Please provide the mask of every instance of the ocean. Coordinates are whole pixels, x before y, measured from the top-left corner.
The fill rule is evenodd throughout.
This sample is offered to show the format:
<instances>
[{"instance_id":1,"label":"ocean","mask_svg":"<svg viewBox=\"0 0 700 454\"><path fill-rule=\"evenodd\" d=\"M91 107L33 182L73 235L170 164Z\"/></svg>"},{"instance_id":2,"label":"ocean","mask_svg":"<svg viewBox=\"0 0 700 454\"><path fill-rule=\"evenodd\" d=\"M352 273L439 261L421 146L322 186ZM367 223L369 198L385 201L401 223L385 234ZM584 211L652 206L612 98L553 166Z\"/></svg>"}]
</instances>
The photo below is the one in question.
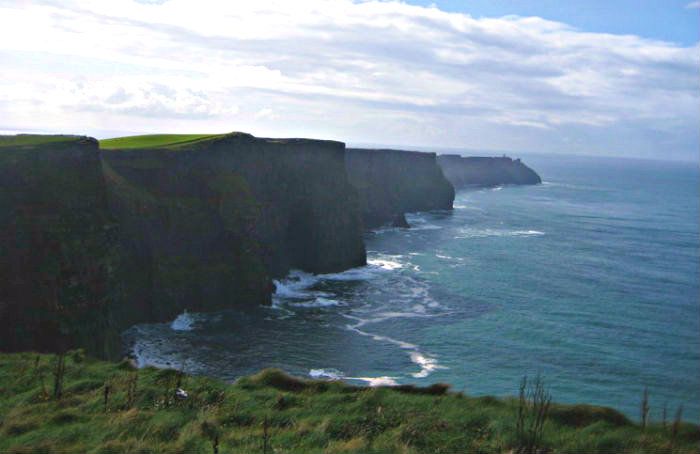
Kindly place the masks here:
<instances>
[{"instance_id":1,"label":"ocean","mask_svg":"<svg viewBox=\"0 0 700 454\"><path fill-rule=\"evenodd\" d=\"M521 377L541 375L556 401L611 406L637 420L644 387L649 389L652 418L659 418L665 404L671 416L678 405L684 405L684 418L697 423L700 418L700 172L697 164L604 158L527 155L523 160L543 177L543 185L458 190L453 211L408 214L411 229L384 228L367 233L368 266L340 273L316 276L296 271L278 283L273 307L205 314L185 313L169 324L138 325L125 332L125 339L141 365L150 364L233 380L266 367L277 367L297 375L371 385L403 383L428 384L442 381L470 395L516 396Z\"/></svg>"}]
</instances>

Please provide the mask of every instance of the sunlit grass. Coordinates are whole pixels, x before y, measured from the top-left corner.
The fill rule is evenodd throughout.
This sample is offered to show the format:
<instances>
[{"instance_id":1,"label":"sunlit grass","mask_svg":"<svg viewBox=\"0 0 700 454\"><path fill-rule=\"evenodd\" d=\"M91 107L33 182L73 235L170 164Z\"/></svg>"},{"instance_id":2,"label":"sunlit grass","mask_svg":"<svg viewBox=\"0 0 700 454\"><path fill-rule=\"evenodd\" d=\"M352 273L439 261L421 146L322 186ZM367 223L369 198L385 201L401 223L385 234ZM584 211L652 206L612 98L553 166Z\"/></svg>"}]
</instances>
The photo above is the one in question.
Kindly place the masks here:
<instances>
[{"instance_id":1,"label":"sunlit grass","mask_svg":"<svg viewBox=\"0 0 700 454\"><path fill-rule=\"evenodd\" d=\"M14 135L0 136L0 148L5 147L30 147L51 144L67 144L73 142L77 142L85 138L81 136L69 135L48 135L26 134L20 134L18 135Z\"/></svg>"},{"instance_id":2,"label":"sunlit grass","mask_svg":"<svg viewBox=\"0 0 700 454\"><path fill-rule=\"evenodd\" d=\"M216 138L226 134L153 134L151 135L140 135L115 138L100 140L100 148L105 149L128 149L151 148L169 148L192 144L192 143Z\"/></svg>"},{"instance_id":3,"label":"sunlit grass","mask_svg":"<svg viewBox=\"0 0 700 454\"><path fill-rule=\"evenodd\" d=\"M262 453L266 438L269 453L486 453L517 452L518 444L516 433L518 400L466 396L460 393L445 393L444 387L391 389L353 387L342 383L301 380L271 369L239 380L233 385L209 378L187 376L176 371L151 368L135 370L127 362L112 363L86 359L76 353L67 355L62 398L53 398L55 356L23 353L0 355L0 452L105 452L190 452L213 453L215 445L221 453ZM588 453L660 452L687 453L696 452L700 433L697 426L682 423L673 442L672 428L652 423L644 430L614 410L582 405L570 406L553 404L544 426L541 447L553 452ZM177 398L174 391L179 387L188 392L186 400Z\"/></svg>"}]
</instances>

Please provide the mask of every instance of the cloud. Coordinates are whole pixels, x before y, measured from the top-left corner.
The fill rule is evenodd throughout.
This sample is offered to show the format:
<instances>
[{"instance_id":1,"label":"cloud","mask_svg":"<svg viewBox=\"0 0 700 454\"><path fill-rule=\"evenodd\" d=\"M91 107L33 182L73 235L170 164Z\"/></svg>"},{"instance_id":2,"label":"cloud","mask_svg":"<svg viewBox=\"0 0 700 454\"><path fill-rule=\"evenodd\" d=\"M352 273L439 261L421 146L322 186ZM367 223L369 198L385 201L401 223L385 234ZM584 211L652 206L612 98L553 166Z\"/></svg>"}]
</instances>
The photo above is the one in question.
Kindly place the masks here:
<instances>
[{"instance_id":1,"label":"cloud","mask_svg":"<svg viewBox=\"0 0 700 454\"><path fill-rule=\"evenodd\" d=\"M700 9L700 1L694 1L689 3L684 7L687 9Z\"/></svg>"},{"instance_id":2,"label":"cloud","mask_svg":"<svg viewBox=\"0 0 700 454\"><path fill-rule=\"evenodd\" d=\"M697 153L699 112L697 79L700 45L685 47L635 36L589 33L536 17L476 18L392 1L311 0L242 0L234 2L175 0L163 2L121 0L49 1L18 4L0 1L0 114L2 127L60 129L104 130L106 123L130 132L247 130L264 136L302 135L358 142L487 148L686 156Z\"/></svg>"}]
</instances>

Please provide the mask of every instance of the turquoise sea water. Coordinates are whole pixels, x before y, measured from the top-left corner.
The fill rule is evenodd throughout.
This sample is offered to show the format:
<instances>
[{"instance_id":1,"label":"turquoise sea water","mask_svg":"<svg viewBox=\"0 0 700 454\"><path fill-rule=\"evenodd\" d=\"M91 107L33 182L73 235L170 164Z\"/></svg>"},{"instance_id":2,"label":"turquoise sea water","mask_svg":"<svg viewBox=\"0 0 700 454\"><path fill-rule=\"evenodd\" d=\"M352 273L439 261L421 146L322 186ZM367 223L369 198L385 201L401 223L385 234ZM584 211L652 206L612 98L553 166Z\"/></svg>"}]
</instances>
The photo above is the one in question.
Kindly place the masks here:
<instances>
[{"instance_id":1,"label":"turquoise sea water","mask_svg":"<svg viewBox=\"0 0 700 454\"><path fill-rule=\"evenodd\" d=\"M139 325L125 334L140 363L175 367L232 380L265 367L280 367L295 374L371 384L447 382L471 395L515 395L521 376L541 373L557 401L612 405L636 419L644 386L649 388L653 415L659 415L666 401L671 414L682 402L685 417L697 423L700 416L700 299L699 173L697 165L646 161L569 157L531 156L524 160L543 176L544 185L459 191L454 211L408 215L412 230L386 229L368 233L369 266L333 275L316 276L295 272L279 283L274 308L207 314L184 314L171 324Z\"/></svg>"}]
</instances>

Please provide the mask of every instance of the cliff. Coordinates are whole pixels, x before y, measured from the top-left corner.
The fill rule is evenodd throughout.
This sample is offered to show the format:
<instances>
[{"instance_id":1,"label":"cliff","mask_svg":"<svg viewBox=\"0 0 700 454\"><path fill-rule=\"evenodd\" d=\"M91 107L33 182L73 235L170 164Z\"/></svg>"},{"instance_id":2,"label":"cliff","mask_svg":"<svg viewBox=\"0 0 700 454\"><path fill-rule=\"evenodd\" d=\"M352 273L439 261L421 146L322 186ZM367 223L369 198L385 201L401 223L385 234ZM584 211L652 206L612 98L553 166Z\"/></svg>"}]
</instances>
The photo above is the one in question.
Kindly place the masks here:
<instances>
[{"instance_id":1,"label":"cliff","mask_svg":"<svg viewBox=\"0 0 700 454\"><path fill-rule=\"evenodd\" d=\"M17 146L15 138L7 138L1 152L0 175L3 184L0 269L12 278L0 284L0 326L13 326L13 331L0 334L1 350L35 349L52 351L64 345L78 345L107 358L118 354L118 333L133 323L167 321L183 310L204 311L269 303L274 289L271 278L284 276L292 267L315 273L334 272L366 264L357 196L346 178L343 143L300 139L276 140L235 133L180 142L176 144L138 147L138 139L126 149L98 149L95 139L77 138L64 145L49 141L41 145ZM80 308L69 314L63 308L72 304Z\"/></svg>"},{"instance_id":2,"label":"cliff","mask_svg":"<svg viewBox=\"0 0 700 454\"><path fill-rule=\"evenodd\" d=\"M428 153L392 150L348 149L346 155L347 172L351 183L356 189L359 195L360 205L365 227L370 228L377 227L388 223L400 221L403 214L409 212L451 209L454 198L454 188L445 177L437 163L435 153Z\"/></svg>"},{"instance_id":3,"label":"cliff","mask_svg":"<svg viewBox=\"0 0 700 454\"><path fill-rule=\"evenodd\" d=\"M65 348L72 345L91 345L94 353L102 354L119 343L117 338L108 334L110 323L110 308L116 300L114 272L119 266L117 224L108 209L107 196L96 139L75 136L14 136L0 138L0 277L0 350L32 349L45 351Z\"/></svg>"},{"instance_id":4,"label":"cliff","mask_svg":"<svg viewBox=\"0 0 700 454\"><path fill-rule=\"evenodd\" d=\"M110 207L122 227L122 243L134 263L126 268L126 282L134 283L127 291L131 302L141 299L151 301L151 319L168 319L184 309L203 311L228 307L270 303L272 289L271 278L285 276L292 267L316 273L334 272L366 264L356 197L347 180L343 164L344 147L341 143L310 140L283 140L261 139L245 134L232 134L163 149L103 150L102 155L110 196Z\"/></svg>"},{"instance_id":5,"label":"cliff","mask_svg":"<svg viewBox=\"0 0 700 454\"><path fill-rule=\"evenodd\" d=\"M447 179L457 188L468 186L495 186L505 184L524 185L541 183L541 179L537 173L517 159L514 160L508 157L464 157L457 155L439 155L437 161Z\"/></svg>"}]
</instances>

